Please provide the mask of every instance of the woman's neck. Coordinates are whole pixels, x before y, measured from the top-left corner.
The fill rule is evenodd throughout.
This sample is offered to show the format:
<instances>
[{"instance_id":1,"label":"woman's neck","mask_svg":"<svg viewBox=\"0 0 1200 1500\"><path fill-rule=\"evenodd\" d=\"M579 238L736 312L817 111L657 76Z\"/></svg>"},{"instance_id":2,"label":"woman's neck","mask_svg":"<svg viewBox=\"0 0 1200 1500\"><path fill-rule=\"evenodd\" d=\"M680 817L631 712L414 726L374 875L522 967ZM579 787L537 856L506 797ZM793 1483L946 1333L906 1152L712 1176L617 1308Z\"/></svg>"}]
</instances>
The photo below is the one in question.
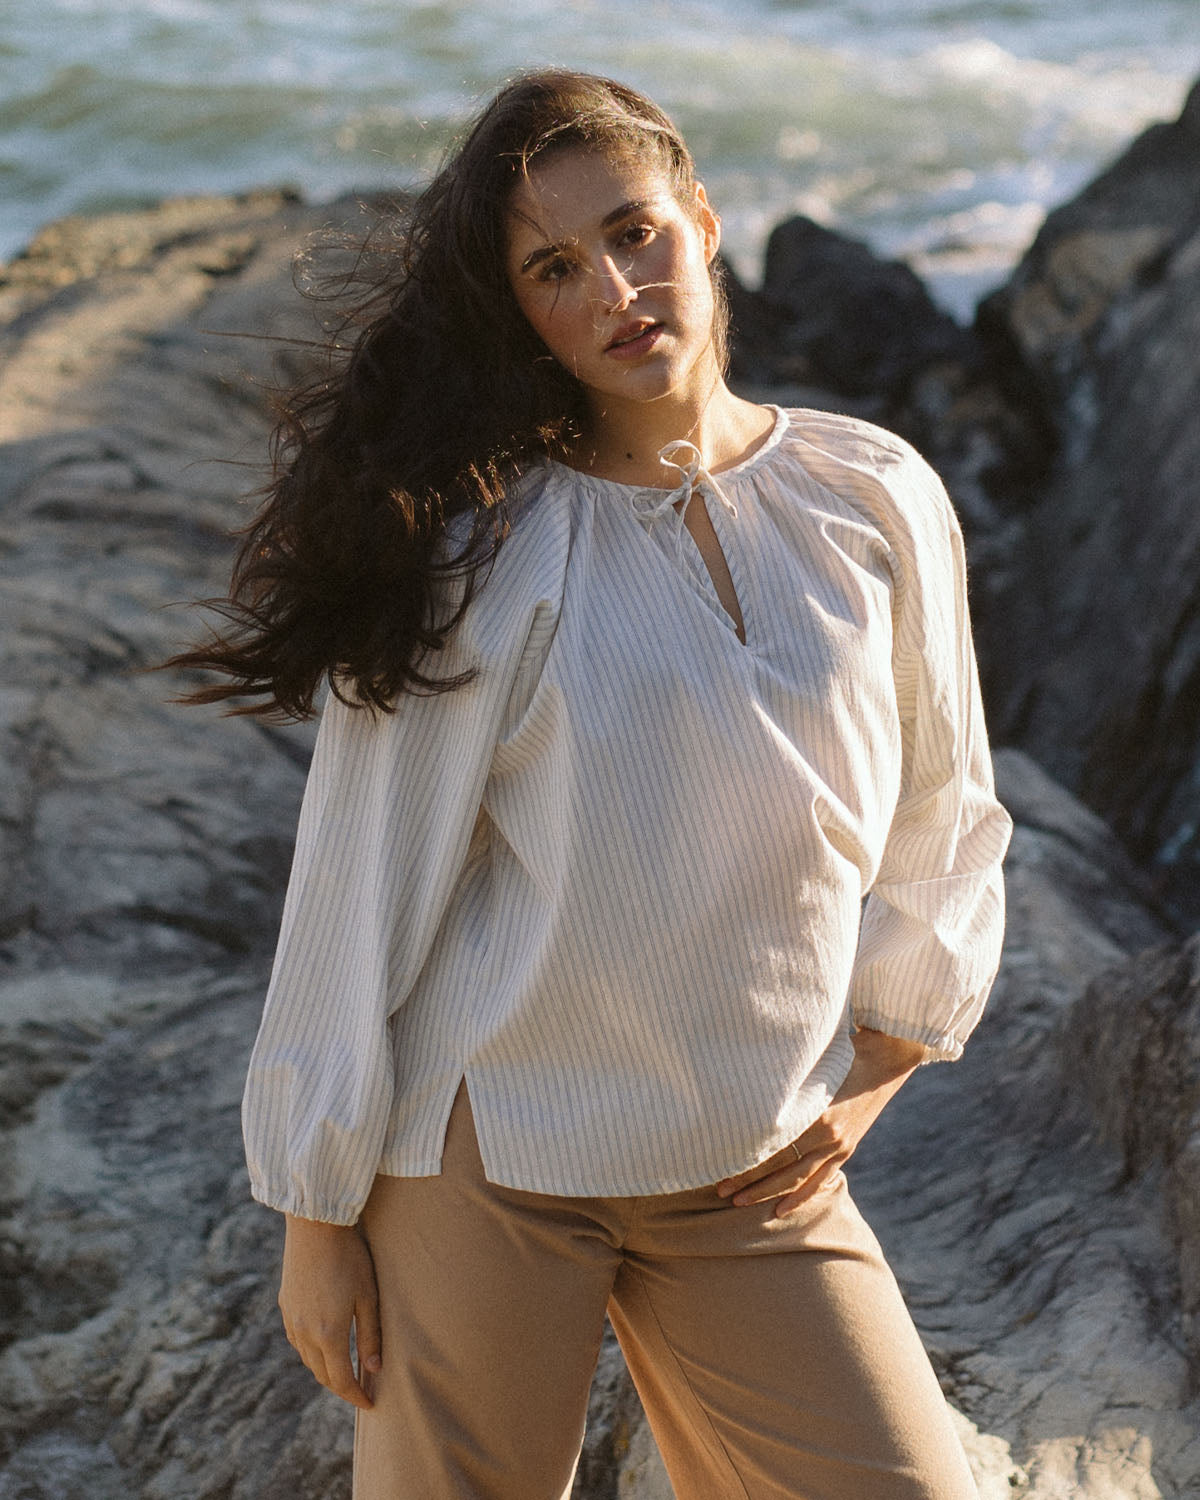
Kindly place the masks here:
<instances>
[{"instance_id":1,"label":"woman's neck","mask_svg":"<svg viewBox=\"0 0 1200 1500\"><path fill-rule=\"evenodd\" d=\"M607 401L593 410L587 427L576 444L569 462L583 472L629 484L667 488L670 479L657 454L671 440L691 441L701 453L705 467L715 471L735 465L751 455L773 430L773 414L765 408L736 397L721 379L703 399L667 397L653 402L625 403Z\"/></svg>"}]
</instances>

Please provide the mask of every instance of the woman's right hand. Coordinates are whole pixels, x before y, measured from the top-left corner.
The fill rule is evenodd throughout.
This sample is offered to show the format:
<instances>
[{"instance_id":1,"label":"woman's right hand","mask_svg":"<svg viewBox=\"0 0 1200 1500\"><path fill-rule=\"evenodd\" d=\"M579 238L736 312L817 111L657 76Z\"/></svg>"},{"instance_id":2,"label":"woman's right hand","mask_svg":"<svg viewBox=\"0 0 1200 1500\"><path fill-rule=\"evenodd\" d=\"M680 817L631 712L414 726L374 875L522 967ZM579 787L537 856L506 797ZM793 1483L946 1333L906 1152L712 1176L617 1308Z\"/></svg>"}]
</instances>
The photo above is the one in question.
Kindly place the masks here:
<instances>
[{"instance_id":1,"label":"woman's right hand","mask_svg":"<svg viewBox=\"0 0 1200 1500\"><path fill-rule=\"evenodd\" d=\"M350 1356L350 1329L354 1323L360 1371L373 1376L381 1368L378 1296L373 1264L367 1245L357 1228L288 1216L279 1301L288 1340L318 1381L343 1399L365 1410L373 1404L366 1390L369 1382L356 1379Z\"/></svg>"}]
</instances>

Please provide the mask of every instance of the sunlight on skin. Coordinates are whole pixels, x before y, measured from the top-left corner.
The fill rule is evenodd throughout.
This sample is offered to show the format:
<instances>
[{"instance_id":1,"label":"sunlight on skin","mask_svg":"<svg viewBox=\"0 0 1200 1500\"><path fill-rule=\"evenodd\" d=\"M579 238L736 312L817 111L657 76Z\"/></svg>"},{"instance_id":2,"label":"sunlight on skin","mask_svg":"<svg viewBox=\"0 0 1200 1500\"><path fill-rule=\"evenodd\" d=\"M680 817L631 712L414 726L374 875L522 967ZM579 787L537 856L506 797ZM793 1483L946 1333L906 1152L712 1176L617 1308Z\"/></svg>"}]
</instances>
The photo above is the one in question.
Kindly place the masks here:
<instances>
[{"instance_id":1,"label":"sunlight on skin","mask_svg":"<svg viewBox=\"0 0 1200 1500\"><path fill-rule=\"evenodd\" d=\"M533 164L513 194L508 253L509 273L517 303L552 355L585 385L589 410L588 428L572 460L581 469L629 483L663 484L659 448L682 437L694 442L711 468L736 463L771 431L772 413L732 395L725 384L714 338L715 299L709 267L720 245L720 225L699 182L683 202L662 170L570 149Z\"/></svg>"}]
</instances>

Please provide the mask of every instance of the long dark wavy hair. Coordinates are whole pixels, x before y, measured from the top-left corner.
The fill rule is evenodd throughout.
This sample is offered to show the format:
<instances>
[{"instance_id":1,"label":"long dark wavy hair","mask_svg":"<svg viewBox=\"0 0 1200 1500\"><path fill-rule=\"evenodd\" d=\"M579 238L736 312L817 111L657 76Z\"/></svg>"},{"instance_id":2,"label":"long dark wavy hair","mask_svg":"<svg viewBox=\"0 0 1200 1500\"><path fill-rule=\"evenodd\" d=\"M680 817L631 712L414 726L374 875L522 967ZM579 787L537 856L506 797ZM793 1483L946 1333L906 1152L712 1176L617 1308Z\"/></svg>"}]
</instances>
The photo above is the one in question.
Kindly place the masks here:
<instances>
[{"instance_id":1,"label":"long dark wavy hair","mask_svg":"<svg viewBox=\"0 0 1200 1500\"><path fill-rule=\"evenodd\" d=\"M204 703L251 698L227 710L279 719L309 717L324 678L345 701L386 713L404 692L437 692L458 688L473 675L437 676L430 660L457 626L512 525L505 491L538 455L565 456L586 414L583 387L550 354L519 310L506 270L507 213L513 189L535 159L566 148L593 150L661 168L684 206L695 207L695 171L690 152L671 120L643 95L606 77L556 70L528 73L512 81L485 107L422 195L377 226L347 279L354 292L317 376L288 394L271 445L272 473L256 517L244 528L227 598L206 601L224 623L206 642L173 657L167 665L219 672L226 680L194 688L182 701ZM715 345L724 359L727 312L715 261Z\"/></svg>"}]
</instances>

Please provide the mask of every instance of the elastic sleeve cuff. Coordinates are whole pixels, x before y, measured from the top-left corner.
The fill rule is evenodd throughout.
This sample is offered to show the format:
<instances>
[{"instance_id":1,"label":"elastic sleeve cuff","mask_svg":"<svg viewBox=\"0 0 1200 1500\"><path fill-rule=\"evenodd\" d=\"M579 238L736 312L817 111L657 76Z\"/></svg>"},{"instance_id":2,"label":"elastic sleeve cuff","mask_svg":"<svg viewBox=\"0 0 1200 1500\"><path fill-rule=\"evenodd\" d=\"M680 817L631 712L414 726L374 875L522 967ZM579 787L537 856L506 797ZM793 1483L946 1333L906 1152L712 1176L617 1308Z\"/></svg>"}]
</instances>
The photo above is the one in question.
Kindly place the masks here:
<instances>
[{"instance_id":1,"label":"elastic sleeve cuff","mask_svg":"<svg viewBox=\"0 0 1200 1500\"><path fill-rule=\"evenodd\" d=\"M313 1196L303 1196L293 1191L274 1191L263 1183L252 1178L250 1184L252 1197L258 1202L281 1213L286 1213L296 1217L348 1227L352 1227L357 1224L361 1213L361 1205L348 1206Z\"/></svg>"},{"instance_id":2,"label":"elastic sleeve cuff","mask_svg":"<svg viewBox=\"0 0 1200 1500\"><path fill-rule=\"evenodd\" d=\"M901 1019L870 1010L854 1010L853 1021L855 1027L878 1031L886 1035L917 1043L926 1047L926 1055L922 1063L955 1061L960 1058L964 1049L964 1040L935 1028L916 1025L910 1020Z\"/></svg>"}]
</instances>

